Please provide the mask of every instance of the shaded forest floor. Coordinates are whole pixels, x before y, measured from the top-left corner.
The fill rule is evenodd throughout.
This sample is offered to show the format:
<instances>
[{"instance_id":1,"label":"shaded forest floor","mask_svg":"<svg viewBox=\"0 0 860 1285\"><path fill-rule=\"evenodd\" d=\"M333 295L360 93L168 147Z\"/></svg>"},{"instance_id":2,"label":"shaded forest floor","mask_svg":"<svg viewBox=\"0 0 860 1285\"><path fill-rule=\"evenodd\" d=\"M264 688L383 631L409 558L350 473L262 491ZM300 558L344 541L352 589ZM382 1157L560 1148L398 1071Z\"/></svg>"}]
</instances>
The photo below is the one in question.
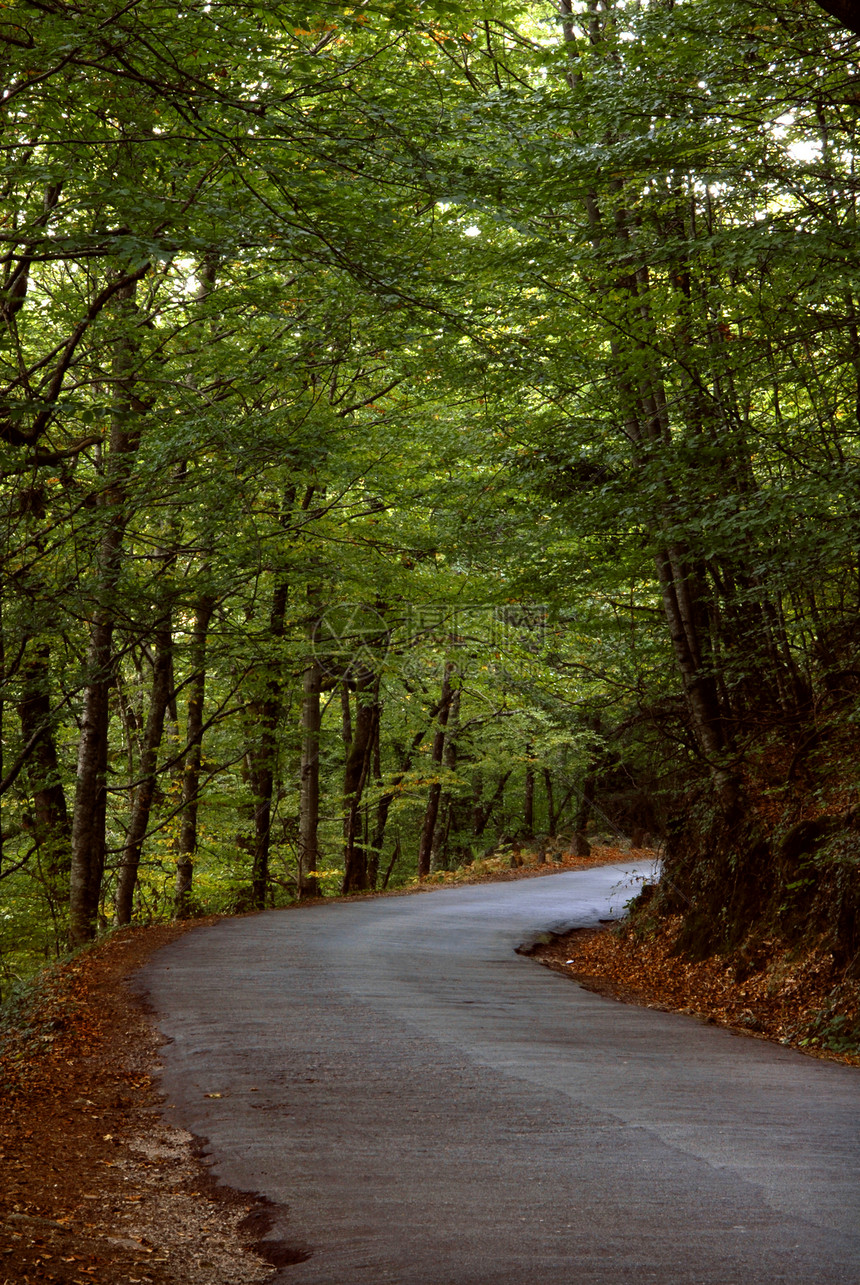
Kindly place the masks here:
<instances>
[{"instance_id":1,"label":"shaded forest floor","mask_svg":"<svg viewBox=\"0 0 860 1285\"><path fill-rule=\"evenodd\" d=\"M265 1201L217 1186L199 1155L199 1140L163 1121L155 1077L160 1041L141 1003L124 984L152 953L195 925L158 925L121 930L80 956L51 970L8 1019L0 1046L0 1285L137 1285L252 1285L269 1280L274 1267L262 1258L260 1241L270 1226ZM626 1001L692 1013L749 1032L748 1012L762 1025L752 1033L793 1043L790 1023L802 1024L819 1001L823 982L801 962L786 972L783 991L769 997L755 993L749 981L733 982L723 962L689 965L669 956L668 940L639 942L625 930L587 930L536 948L535 956L593 989ZM566 858L560 863L512 868L510 853L481 864L476 870L437 880L437 884L537 877L567 869L652 858L654 854L599 847L589 859ZM433 889L426 884L405 892Z\"/></svg>"}]
</instances>

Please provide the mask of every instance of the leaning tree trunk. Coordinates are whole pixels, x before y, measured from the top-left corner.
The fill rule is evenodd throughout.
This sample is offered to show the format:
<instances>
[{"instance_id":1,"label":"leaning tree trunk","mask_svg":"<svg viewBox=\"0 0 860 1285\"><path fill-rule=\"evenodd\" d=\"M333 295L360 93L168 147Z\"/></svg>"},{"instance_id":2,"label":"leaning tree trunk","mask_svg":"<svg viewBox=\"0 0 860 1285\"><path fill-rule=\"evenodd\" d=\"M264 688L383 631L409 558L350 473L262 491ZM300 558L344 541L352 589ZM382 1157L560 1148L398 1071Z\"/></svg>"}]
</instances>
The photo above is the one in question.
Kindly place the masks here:
<instances>
[{"instance_id":1,"label":"leaning tree trunk","mask_svg":"<svg viewBox=\"0 0 860 1285\"><path fill-rule=\"evenodd\" d=\"M411 769L413 760L429 730L429 726L415 733L408 749L398 750L399 768L378 800L375 823L371 845L378 859L382 851L390 808L404 779ZM436 704L429 712L430 719L435 720L442 705ZM385 887L394 865L392 865L381 886ZM399 836L396 842L399 853L400 843Z\"/></svg>"},{"instance_id":2,"label":"leaning tree trunk","mask_svg":"<svg viewBox=\"0 0 860 1285\"><path fill-rule=\"evenodd\" d=\"M602 211L596 190L583 194L592 247L609 270L600 288L618 323L610 344L616 386L623 409L623 430L633 449L634 468L643 472L673 448L663 377L656 356L660 351L660 342L650 342L654 328L650 299L649 267L638 248L636 215L625 204L625 180L617 175L609 180L606 207ZM677 526L669 501L677 488L667 469L658 488L649 485L649 494L657 495L652 511L642 513L657 550L655 558L663 609L696 740L724 809L732 812L738 799L737 784L723 762L728 741L713 664L705 654L706 632L702 620L703 587L686 549L665 534ZM559 0L563 38L569 61L567 77L572 89L580 83L579 46L571 18L573 11L570 0ZM596 6L590 6L593 17L590 39L594 48L603 41Z\"/></svg>"},{"instance_id":3,"label":"leaning tree trunk","mask_svg":"<svg viewBox=\"0 0 860 1285\"><path fill-rule=\"evenodd\" d=\"M481 839L492 814L495 808L503 798L506 784L511 774L510 769L501 775L497 782L496 788L489 800L483 803L479 795L475 798L473 804L473 839Z\"/></svg>"},{"instance_id":4,"label":"leaning tree trunk","mask_svg":"<svg viewBox=\"0 0 860 1285\"><path fill-rule=\"evenodd\" d=\"M173 642L170 615L160 622L157 633L150 704L140 757L139 778L135 789L129 826L125 841L116 897L116 919L119 926L130 923L141 855L148 825L157 777L158 756L163 734L165 716L171 693L172 661Z\"/></svg>"}]
</instances>

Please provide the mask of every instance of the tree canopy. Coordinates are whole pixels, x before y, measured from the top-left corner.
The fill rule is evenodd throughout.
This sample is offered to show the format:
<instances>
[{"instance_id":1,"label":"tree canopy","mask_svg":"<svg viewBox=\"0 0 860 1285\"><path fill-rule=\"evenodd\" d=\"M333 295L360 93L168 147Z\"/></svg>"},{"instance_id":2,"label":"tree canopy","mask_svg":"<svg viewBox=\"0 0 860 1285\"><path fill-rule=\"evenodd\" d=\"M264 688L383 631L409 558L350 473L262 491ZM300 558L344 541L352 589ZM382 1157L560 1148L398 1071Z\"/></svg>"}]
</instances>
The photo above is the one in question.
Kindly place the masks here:
<instances>
[{"instance_id":1,"label":"tree canopy","mask_svg":"<svg viewBox=\"0 0 860 1285\"><path fill-rule=\"evenodd\" d=\"M580 845L600 834L665 845L664 909L684 912L688 948L731 948L766 921L788 935L814 924L847 968L860 947L854 727L858 709L860 341L855 145L859 106L854 11L776 0L560 0L560 5L496 2L468 11L455 0L393 0L345 11L324 3L21 3L3 8L2 205L0 768L0 968L6 980L118 921L263 906L433 876L500 848Z\"/></svg>"}]
</instances>

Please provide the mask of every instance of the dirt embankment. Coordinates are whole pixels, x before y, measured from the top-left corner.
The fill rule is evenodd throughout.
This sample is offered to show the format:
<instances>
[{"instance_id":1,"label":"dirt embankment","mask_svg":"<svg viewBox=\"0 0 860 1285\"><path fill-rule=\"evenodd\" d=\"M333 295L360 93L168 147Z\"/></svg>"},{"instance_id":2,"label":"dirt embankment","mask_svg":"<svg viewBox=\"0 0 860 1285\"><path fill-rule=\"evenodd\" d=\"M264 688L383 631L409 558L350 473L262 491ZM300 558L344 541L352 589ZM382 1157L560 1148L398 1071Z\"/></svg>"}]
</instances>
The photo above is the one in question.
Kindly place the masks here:
<instances>
[{"instance_id":1,"label":"dirt embankment","mask_svg":"<svg viewBox=\"0 0 860 1285\"><path fill-rule=\"evenodd\" d=\"M788 950L776 942L762 942L755 955L740 953L731 959L717 954L700 961L685 960L672 952L683 922L679 917L661 921L658 929L642 935L629 925L580 930L536 946L530 953L542 963L594 991L619 1001L688 1014L742 1033L789 1045L813 1055L860 1066L860 1060L851 1034L860 1006L860 981L838 981L832 957L825 952Z\"/></svg>"}]
</instances>

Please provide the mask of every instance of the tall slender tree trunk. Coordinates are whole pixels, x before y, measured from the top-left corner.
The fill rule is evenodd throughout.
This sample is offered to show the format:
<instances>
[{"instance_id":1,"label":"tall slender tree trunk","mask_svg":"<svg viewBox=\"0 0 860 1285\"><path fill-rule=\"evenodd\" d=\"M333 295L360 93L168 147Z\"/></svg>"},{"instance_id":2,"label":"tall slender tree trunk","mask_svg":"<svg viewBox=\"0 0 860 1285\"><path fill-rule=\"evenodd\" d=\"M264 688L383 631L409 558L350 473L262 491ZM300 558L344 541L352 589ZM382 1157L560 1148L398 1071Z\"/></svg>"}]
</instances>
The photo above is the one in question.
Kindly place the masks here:
<instances>
[{"instance_id":1,"label":"tall slender tree trunk","mask_svg":"<svg viewBox=\"0 0 860 1285\"><path fill-rule=\"evenodd\" d=\"M343 893L367 889L368 884L367 852L360 835L360 811L364 787L369 775L373 750L373 740L379 720L379 680L369 671L365 671L356 682L356 710L353 736L344 771L344 868Z\"/></svg>"},{"instance_id":2,"label":"tall slender tree trunk","mask_svg":"<svg viewBox=\"0 0 860 1285\"><path fill-rule=\"evenodd\" d=\"M400 837L397 834L391 859L382 880L381 887L382 891L386 889L392 874L402 854Z\"/></svg>"},{"instance_id":3,"label":"tall slender tree trunk","mask_svg":"<svg viewBox=\"0 0 860 1285\"><path fill-rule=\"evenodd\" d=\"M173 645L171 621L169 613L160 623L156 634L151 697L140 757L139 778L134 792L132 808L119 876L116 900L116 919L120 926L131 922L134 892L157 779L158 755L162 740L165 717L171 693L172 657Z\"/></svg>"},{"instance_id":4,"label":"tall slender tree trunk","mask_svg":"<svg viewBox=\"0 0 860 1285\"><path fill-rule=\"evenodd\" d=\"M378 882L381 851L381 843L377 846L376 839L376 832L378 828L379 812L379 803L383 786L380 719L377 718L373 747L372 768L374 784L379 792L376 813L373 836L369 834L369 806L365 804L366 819L365 830L366 846L368 850L368 885L370 889L375 889Z\"/></svg>"},{"instance_id":5,"label":"tall slender tree trunk","mask_svg":"<svg viewBox=\"0 0 860 1285\"><path fill-rule=\"evenodd\" d=\"M434 829L430 857L430 873L447 868L448 854L448 843L452 821L453 793L447 785L442 791L439 803L439 812ZM450 710L444 735L443 763L450 780L456 770L457 754L457 734L459 727L459 718L461 691L459 686L454 689L450 699Z\"/></svg>"},{"instance_id":6,"label":"tall slender tree trunk","mask_svg":"<svg viewBox=\"0 0 860 1285\"><path fill-rule=\"evenodd\" d=\"M601 748L596 746L590 757L583 781L574 821L574 854L578 857L587 857L590 853L590 846L586 833L589 821L594 804L599 775L604 756ZM601 731L601 718L599 714L588 720L589 729L599 736Z\"/></svg>"},{"instance_id":7,"label":"tall slender tree trunk","mask_svg":"<svg viewBox=\"0 0 860 1285\"><path fill-rule=\"evenodd\" d=\"M312 655L304 671L301 725L301 758L299 828L299 849L297 878L299 898L319 896L319 883L314 873L319 867L318 833L320 798L320 753L322 672L318 660Z\"/></svg>"},{"instance_id":8,"label":"tall slender tree trunk","mask_svg":"<svg viewBox=\"0 0 860 1285\"><path fill-rule=\"evenodd\" d=\"M620 177L610 181L610 209L601 211L596 191L585 193L584 202L592 244L608 265L616 264L615 279L605 281L604 296L626 300L630 318L641 328L640 336L610 342L616 381L625 411L624 430L633 447L635 463L641 468L654 459L661 448L671 444L671 430L663 382L652 351L646 338L652 322L649 298L649 270L634 242L635 220L625 203L625 181ZM726 728L712 665L705 664L700 606L705 595L684 550L664 539L656 557L662 604L697 743L708 761L712 779L725 809L732 810L737 802L737 785L722 762L727 748ZM571 18L573 11L571 0L559 0L563 37L569 61L567 79L573 88L580 82L579 45ZM645 518L659 542L660 533L675 526L666 501L675 488L667 478L662 502ZM591 4L590 44L595 48L603 38L596 2ZM682 296L679 306L685 313L688 299ZM640 371L634 385L630 370ZM619 330L631 329L626 320Z\"/></svg>"},{"instance_id":9,"label":"tall slender tree trunk","mask_svg":"<svg viewBox=\"0 0 860 1285\"><path fill-rule=\"evenodd\" d=\"M4 610L2 584L0 584L0 781L4 779L5 708L5 697L7 676L6 671L6 655ZM2 827L2 814L0 814L0 874L2 874L4 858L4 843Z\"/></svg>"},{"instance_id":10,"label":"tall slender tree trunk","mask_svg":"<svg viewBox=\"0 0 860 1285\"><path fill-rule=\"evenodd\" d=\"M523 834L525 838L530 839L534 837L534 810L535 788L535 775L534 766L531 756L532 751L531 746L527 745L526 750L527 760L526 765L524 789Z\"/></svg>"},{"instance_id":11,"label":"tall slender tree trunk","mask_svg":"<svg viewBox=\"0 0 860 1285\"><path fill-rule=\"evenodd\" d=\"M129 485L141 431L130 427L129 410L142 414L145 409L133 393L137 342L128 329L117 341L113 370L118 412L112 422L104 485L97 503L106 520L98 552L94 610L86 659L87 682L84 689L77 763L77 782L72 827L69 912L70 946L78 948L95 937L105 858L105 836L109 717L109 693L114 674L113 641L115 610L114 596L121 568L124 536L128 520L127 506ZM118 310L130 327L135 310L133 299L135 287L133 283L118 293Z\"/></svg>"},{"instance_id":12,"label":"tall slender tree trunk","mask_svg":"<svg viewBox=\"0 0 860 1285\"><path fill-rule=\"evenodd\" d=\"M198 841L198 808L204 719L208 634L217 599L212 594L203 594L197 602L189 658L191 672L186 719L186 749L182 772L182 797L179 832L175 845L174 917L181 920L190 914L194 864ZM197 270L198 286L197 301L203 304L216 284L219 264L217 257L208 255L200 263ZM173 722L178 723L177 710L173 701L169 710ZM184 478L187 471L187 460L180 464L178 474ZM208 571L208 563L204 562L201 569L205 575ZM189 385L195 389L196 382L189 378Z\"/></svg>"},{"instance_id":13,"label":"tall slender tree trunk","mask_svg":"<svg viewBox=\"0 0 860 1285\"><path fill-rule=\"evenodd\" d=\"M256 910L264 907L268 886L274 788L277 773L278 753L277 735L283 707L283 680L279 670L274 670L268 680L266 699L256 706L257 723L260 729L259 740L250 757L255 795L251 903ZM274 640L283 638L285 630L285 616L288 597L288 584L283 576L275 585L269 619L269 633ZM285 531L289 529L296 498L296 488L288 487L284 494L281 515L281 524ZM307 510L317 489L312 485L307 488L300 505L301 512ZM315 586L309 597L319 593Z\"/></svg>"},{"instance_id":14,"label":"tall slender tree trunk","mask_svg":"<svg viewBox=\"0 0 860 1285\"><path fill-rule=\"evenodd\" d=\"M548 791L546 798L546 805L549 809L549 821L546 830L551 840L557 837L559 822L564 815L564 809L576 793L576 785L569 785L562 795L559 803L555 802L553 782L549 776Z\"/></svg>"},{"instance_id":15,"label":"tall slender tree trunk","mask_svg":"<svg viewBox=\"0 0 860 1285\"><path fill-rule=\"evenodd\" d=\"M727 746L715 677L703 664L699 633L690 603L689 576L684 566L666 550L658 552L656 565L664 613L668 626L677 666L680 673L696 739L709 764L711 777L719 797L728 813L736 806L738 796L737 783L722 762Z\"/></svg>"},{"instance_id":16,"label":"tall slender tree trunk","mask_svg":"<svg viewBox=\"0 0 860 1285\"><path fill-rule=\"evenodd\" d=\"M347 681L343 680L340 685L341 715L341 732L346 755L349 754L353 738L353 730L349 687Z\"/></svg>"},{"instance_id":17,"label":"tall slender tree trunk","mask_svg":"<svg viewBox=\"0 0 860 1285\"><path fill-rule=\"evenodd\" d=\"M547 804L547 834L553 839L556 835L556 815L554 807L554 790L551 770L548 768L543 768L543 774Z\"/></svg>"},{"instance_id":18,"label":"tall slender tree trunk","mask_svg":"<svg viewBox=\"0 0 860 1285\"><path fill-rule=\"evenodd\" d=\"M212 595L202 595L197 606L191 644L190 658L191 676L189 686L186 729L187 748L183 767L181 820L177 846L174 911L176 918L183 918L189 913L193 874L193 864L198 842L198 800L202 757L208 633L216 601Z\"/></svg>"},{"instance_id":19,"label":"tall slender tree trunk","mask_svg":"<svg viewBox=\"0 0 860 1285\"><path fill-rule=\"evenodd\" d=\"M585 836L593 805L597 780L597 774L593 764L585 776L574 822L574 828L577 834Z\"/></svg>"},{"instance_id":20,"label":"tall slender tree trunk","mask_svg":"<svg viewBox=\"0 0 860 1285\"><path fill-rule=\"evenodd\" d=\"M418 858L418 879L427 878L431 870L431 854L442 788L440 780L436 779L430 785L424 819L419 841ZM446 662L443 678L437 726L431 751L431 762L434 773L437 777L442 766L445 740L445 734L452 701L452 686L451 679L454 667L452 662Z\"/></svg>"},{"instance_id":21,"label":"tall slender tree trunk","mask_svg":"<svg viewBox=\"0 0 860 1285\"><path fill-rule=\"evenodd\" d=\"M90 680L85 688L77 764L77 782L72 832L72 855L70 877L70 942L73 948L84 944L95 936L105 856L106 782L109 713L108 698L110 680L113 621L110 612L100 612L93 626L87 658Z\"/></svg>"},{"instance_id":22,"label":"tall slender tree trunk","mask_svg":"<svg viewBox=\"0 0 860 1285\"><path fill-rule=\"evenodd\" d=\"M256 722L259 729L259 739L250 756L255 799L254 806L254 840L252 860L251 906L256 909L264 908L268 884L273 792L277 763L277 730L281 711L283 686L280 674L274 674L268 680L266 698L255 705ZM288 587L283 580L274 589L269 622L269 634L274 639L283 638Z\"/></svg>"}]
</instances>

